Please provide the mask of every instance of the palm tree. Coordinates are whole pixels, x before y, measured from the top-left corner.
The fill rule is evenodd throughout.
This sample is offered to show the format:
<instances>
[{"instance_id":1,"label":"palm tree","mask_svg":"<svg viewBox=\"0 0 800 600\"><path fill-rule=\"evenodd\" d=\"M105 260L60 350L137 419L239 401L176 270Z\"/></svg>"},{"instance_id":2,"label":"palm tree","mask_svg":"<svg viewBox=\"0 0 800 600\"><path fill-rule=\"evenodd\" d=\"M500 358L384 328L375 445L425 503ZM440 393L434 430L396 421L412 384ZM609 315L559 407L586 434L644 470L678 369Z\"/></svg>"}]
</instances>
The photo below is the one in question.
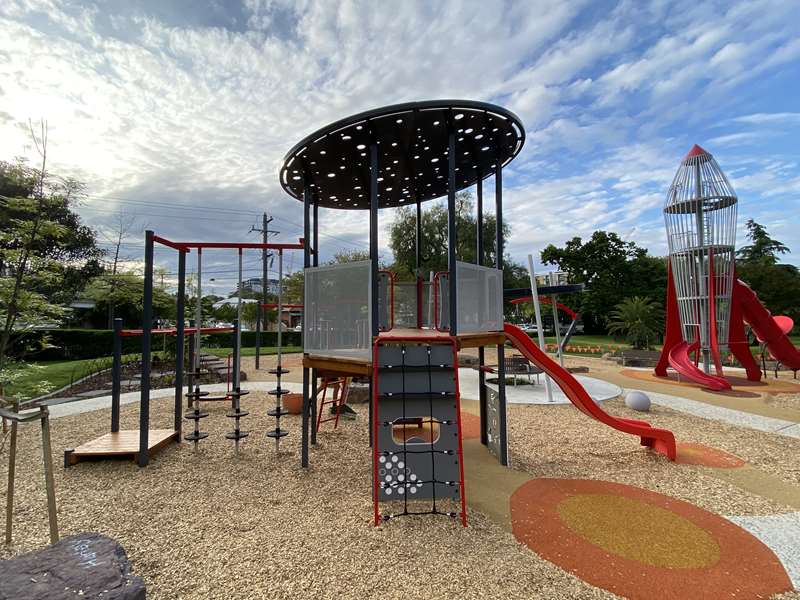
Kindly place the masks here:
<instances>
[{"instance_id":1,"label":"palm tree","mask_svg":"<svg viewBox=\"0 0 800 600\"><path fill-rule=\"evenodd\" d=\"M662 329L662 311L659 304L648 298L638 297L627 298L615 306L608 319L608 331L612 334L623 334L634 349L649 349Z\"/></svg>"}]
</instances>

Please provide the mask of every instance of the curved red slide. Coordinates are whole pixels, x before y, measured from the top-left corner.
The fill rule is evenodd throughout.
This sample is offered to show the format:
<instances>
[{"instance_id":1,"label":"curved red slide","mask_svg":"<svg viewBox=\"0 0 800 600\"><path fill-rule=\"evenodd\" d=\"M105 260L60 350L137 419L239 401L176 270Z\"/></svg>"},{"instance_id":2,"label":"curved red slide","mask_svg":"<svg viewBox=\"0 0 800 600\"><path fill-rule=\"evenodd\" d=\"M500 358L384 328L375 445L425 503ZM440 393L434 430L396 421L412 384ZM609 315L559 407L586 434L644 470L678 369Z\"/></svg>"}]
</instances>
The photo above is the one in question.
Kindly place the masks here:
<instances>
[{"instance_id":1,"label":"curved red slide","mask_svg":"<svg viewBox=\"0 0 800 600\"><path fill-rule=\"evenodd\" d=\"M669 351L668 360L671 367L684 377L709 389L716 391L730 390L731 386L724 378L705 373L695 365L689 354L696 351L700 344L696 342L690 346L687 341L683 341L676 345Z\"/></svg>"},{"instance_id":2,"label":"curved red slide","mask_svg":"<svg viewBox=\"0 0 800 600\"><path fill-rule=\"evenodd\" d=\"M772 357L790 369L795 370L800 369L800 352L792 343L784 331L781 325L761 303L750 287L740 280L735 280L733 292L735 300L739 302L745 319L760 340L766 344Z\"/></svg>"},{"instance_id":3,"label":"curved red slide","mask_svg":"<svg viewBox=\"0 0 800 600\"><path fill-rule=\"evenodd\" d=\"M639 436L642 444L666 455L669 459L674 461L676 457L675 437L671 431L654 428L647 422L631 419L618 418L608 414L597 404L580 384L569 372L546 355L523 330L506 322L503 330L507 338L529 361L537 366L553 379L572 403L586 415L619 431Z\"/></svg>"}]
</instances>

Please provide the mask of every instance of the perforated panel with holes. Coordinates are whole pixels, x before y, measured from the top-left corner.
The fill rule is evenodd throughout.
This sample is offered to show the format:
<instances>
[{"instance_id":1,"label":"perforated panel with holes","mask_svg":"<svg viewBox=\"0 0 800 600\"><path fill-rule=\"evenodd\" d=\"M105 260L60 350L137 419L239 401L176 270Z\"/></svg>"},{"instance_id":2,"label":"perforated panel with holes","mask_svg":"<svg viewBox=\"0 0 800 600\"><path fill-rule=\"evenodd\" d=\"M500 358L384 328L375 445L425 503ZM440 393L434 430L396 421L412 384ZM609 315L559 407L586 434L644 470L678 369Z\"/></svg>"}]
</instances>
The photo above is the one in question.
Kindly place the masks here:
<instances>
[{"instance_id":1,"label":"perforated panel with holes","mask_svg":"<svg viewBox=\"0 0 800 600\"><path fill-rule=\"evenodd\" d=\"M345 118L307 136L287 154L280 175L282 187L293 197L302 199L306 181L322 207L347 209L367 209L369 205L369 146L372 138L377 142L379 171L378 178L378 199L380 207L392 207L437 198L447 194L448 174L448 137L446 124L451 118L456 136L455 178L457 191L472 185L479 179L492 176L497 165L504 166L518 154L524 142L524 130L518 117L505 109L488 103L454 100L442 100L390 106Z\"/></svg>"},{"instance_id":2,"label":"perforated panel with holes","mask_svg":"<svg viewBox=\"0 0 800 600\"><path fill-rule=\"evenodd\" d=\"M426 499L459 499L461 486L460 471L457 387L452 344L438 345L421 345L410 343L385 343L378 346L377 369L377 409L375 417L378 425L377 445L378 475L377 484L381 501Z\"/></svg>"}]
</instances>

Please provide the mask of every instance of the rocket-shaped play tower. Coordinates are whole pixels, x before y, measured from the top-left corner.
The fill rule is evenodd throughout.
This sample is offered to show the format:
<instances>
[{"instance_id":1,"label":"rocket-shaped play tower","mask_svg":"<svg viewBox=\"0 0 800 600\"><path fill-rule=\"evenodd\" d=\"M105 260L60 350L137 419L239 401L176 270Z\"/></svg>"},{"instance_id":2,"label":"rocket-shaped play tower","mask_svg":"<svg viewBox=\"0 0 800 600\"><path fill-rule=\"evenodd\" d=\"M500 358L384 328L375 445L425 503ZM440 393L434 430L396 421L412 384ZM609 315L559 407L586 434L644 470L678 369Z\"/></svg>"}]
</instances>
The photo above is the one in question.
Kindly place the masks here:
<instances>
[{"instance_id":1,"label":"rocket-shaped play tower","mask_svg":"<svg viewBox=\"0 0 800 600\"><path fill-rule=\"evenodd\" d=\"M792 326L790 318L775 319L746 284L736 278L734 257L737 198L734 190L712 155L695 144L682 161L667 194L664 211L669 250L667 309L664 346L655 372L660 376L667 376L667 366L672 367L682 377L713 390L728 390L732 385L723 377L721 353L729 351L746 371L748 379L758 381L762 374L751 352L745 331L745 321L776 363L795 371L800 370L800 351L793 346L787 335ZM716 373L710 373L712 364Z\"/></svg>"},{"instance_id":2,"label":"rocket-shaped play tower","mask_svg":"<svg viewBox=\"0 0 800 600\"><path fill-rule=\"evenodd\" d=\"M735 229L737 213L737 195L712 155L696 144L683 160L669 189L664 207L672 280L675 290L683 339L692 347L696 345L702 359L703 371L709 373L711 360L721 375L720 351L727 348L734 270Z\"/></svg>"}]
</instances>

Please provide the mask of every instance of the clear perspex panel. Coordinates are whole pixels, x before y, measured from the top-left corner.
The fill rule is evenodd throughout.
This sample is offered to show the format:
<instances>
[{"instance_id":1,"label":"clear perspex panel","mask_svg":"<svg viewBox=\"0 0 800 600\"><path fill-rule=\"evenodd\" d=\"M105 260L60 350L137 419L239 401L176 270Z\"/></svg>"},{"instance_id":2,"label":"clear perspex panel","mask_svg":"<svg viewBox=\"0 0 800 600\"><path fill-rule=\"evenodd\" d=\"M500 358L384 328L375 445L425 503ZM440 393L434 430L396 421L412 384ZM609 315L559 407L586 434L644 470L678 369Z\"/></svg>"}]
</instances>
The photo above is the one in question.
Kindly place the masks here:
<instances>
[{"instance_id":1,"label":"clear perspex panel","mask_svg":"<svg viewBox=\"0 0 800 600\"><path fill-rule=\"evenodd\" d=\"M305 319L304 352L320 356L332 356L369 359L371 354L370 315L370 260L351 263L305 268Z\"/></svg>"},{"instance_id":2,"label":"clear perspex panel","mask_svg":"<svg viewBox=\"0 0 800 600\"><path fill-rule=\"evenodd\" d=\"M499 331L503 329L503 301L502 270L456 261L457 275L457 293L456 297L458 333L490 331Z\"/></svg>"}]
</instances>

